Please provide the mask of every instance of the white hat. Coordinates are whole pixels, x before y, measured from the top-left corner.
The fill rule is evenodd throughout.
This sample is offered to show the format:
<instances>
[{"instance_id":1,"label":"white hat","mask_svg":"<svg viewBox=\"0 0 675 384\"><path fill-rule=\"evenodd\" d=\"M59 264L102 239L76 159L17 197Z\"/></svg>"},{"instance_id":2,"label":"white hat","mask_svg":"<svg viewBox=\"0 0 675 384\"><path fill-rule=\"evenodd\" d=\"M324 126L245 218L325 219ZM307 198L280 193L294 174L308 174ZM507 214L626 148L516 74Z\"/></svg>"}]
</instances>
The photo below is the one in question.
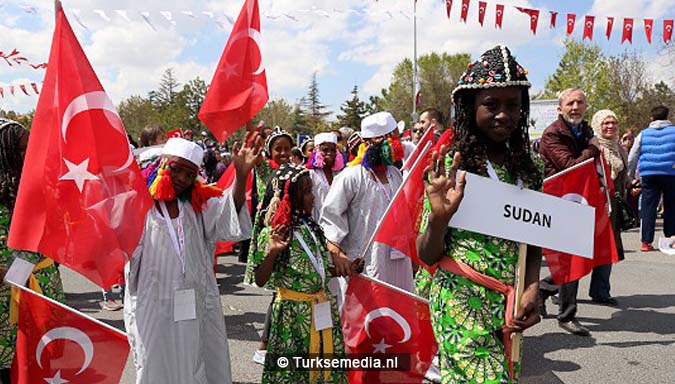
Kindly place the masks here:
<instances>
[{"instance_id":1,"label":"white hat","mask_svg":"<svg viewBox=\"0 0 675 384\"><path fill-rule=\"evenodd\" d=\"M199 167L200 167L204 156L204 151L200 146L193 142L180 138L170 138L166 143L162 151L162 155L174 156L182 158L189 161Z\"/></svg>"},{"instance_id":2,"label":"white hat","mask_svg":"<svg viewBox=\"0 0 675 384\"><path fill-rule=\"evenodd\" d=\"M397 127L400 134L403 134L405 130L406 126L406 124L404 120L402 120L397 123Z\"/></svg>"},{"instance_id":3,"label":"white hat","mask_svg":"<svg viewBox=\"0 0 675 384\"><path fill-rule=\"evenodd\" d=\"M379 112L365 117L361 123L361 134L362 138L367 139L384 136L397 129L397 123L393 116L388 112Z\"/></svg>"},{"instance_id":4,"label":"white hat","mask_svg":"<svg viewBox=\"0 0 675 384\"><path fill-rule=\"evenodd\" d=\"M321 145L323 143L330 143L337 144L337 137L334 133L330 132L326 132L324 133L320 133L314 136L314 145L317 147Z\"/></svg>"}]
</instances>

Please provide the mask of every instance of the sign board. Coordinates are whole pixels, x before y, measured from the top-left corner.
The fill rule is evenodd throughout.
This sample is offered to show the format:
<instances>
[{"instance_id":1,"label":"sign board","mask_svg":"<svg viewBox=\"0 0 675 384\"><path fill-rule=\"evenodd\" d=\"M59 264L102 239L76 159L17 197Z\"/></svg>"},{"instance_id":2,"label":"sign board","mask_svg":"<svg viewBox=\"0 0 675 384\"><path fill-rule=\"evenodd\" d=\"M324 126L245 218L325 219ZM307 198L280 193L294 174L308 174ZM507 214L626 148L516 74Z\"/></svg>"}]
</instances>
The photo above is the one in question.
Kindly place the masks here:
<instances>
[{"instance_id":1,"label":"sign board","mask_svg":"<svg viewBox=\"0 0 675 384\"><path fill-rule=\"evenodd\" d=\"M510 240L551 249L588 258L593 258L595 212L593 207L583 205L552 196L472 174L467 172L465 192L458 210L449 222L449 226Z\"/></svg>"},{"instance_id":2,"label":"sign board","mask_svg":"<svg viewBox=\"0 0 675 384\"><path fill-rule=\"evenodd\" d=\"M558 108L558 100L552 99L554 100L532 100L530 103L530 124L529 133L530 139L535 139L541 137L545 128L555 121L558 117L557 106Z\"/></svg>"}]
</instances>

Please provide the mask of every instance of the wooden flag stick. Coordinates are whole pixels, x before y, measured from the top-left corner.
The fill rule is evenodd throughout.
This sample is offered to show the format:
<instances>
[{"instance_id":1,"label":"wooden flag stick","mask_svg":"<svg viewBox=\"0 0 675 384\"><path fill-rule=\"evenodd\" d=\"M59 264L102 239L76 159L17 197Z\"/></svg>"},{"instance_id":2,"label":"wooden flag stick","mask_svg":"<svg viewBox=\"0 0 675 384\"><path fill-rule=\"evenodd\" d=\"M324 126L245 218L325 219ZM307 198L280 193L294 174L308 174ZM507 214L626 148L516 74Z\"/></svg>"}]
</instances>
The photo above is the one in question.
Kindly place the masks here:
<instances>
[{"instance_id":1,"label":"wooden flag stick","mask_svg":"<svg viewBox=\"0 0 675 384\"><path fill-rule=\"evenodd\" d=\"M527 259L527 244L520 242L519 247L518 259L516 268L515 287L515 297L513 319L517 313L525 287L526 263ZM522 333L518 332L511 333L511 355L513 363L520 362L521 358L521 353L520 349L522 337Z\"/></svg>"}]
</instances>

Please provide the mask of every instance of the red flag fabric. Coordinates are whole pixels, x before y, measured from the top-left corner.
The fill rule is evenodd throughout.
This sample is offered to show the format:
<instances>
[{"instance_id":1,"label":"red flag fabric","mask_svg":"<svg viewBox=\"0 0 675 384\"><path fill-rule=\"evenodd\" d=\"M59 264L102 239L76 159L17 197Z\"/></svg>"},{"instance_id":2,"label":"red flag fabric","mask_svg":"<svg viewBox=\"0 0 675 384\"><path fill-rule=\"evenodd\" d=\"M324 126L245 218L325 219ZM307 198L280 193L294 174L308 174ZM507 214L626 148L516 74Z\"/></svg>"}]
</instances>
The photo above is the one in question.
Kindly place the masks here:
<instances>
[{"instance_id":1,"label":"red flag fabric","mask_svg":"<svg viewBox=\"0 0 675 384\"><path fill-rule=\"evenodd\" d=\"M624 18L624 23L621 43L623 44L626 40L627 41L632 44L633 21L633 18Z\"/></svg>"},{"instance_id":2,"label":"red flag fabric","mask_svg":"<svg viewBox=\"0 0 675 384\"><path fill-rule=\"evenodd\" d=\"M594 16L585 15L584 26L584 30L582 40L587 38L590 40L594 39L593 38L594 20Z\"/></svg>"},{"instance_id":3,"label":"red flag fabric","mask_svg":"<svg viewBox=\"0 0 675 384\"><path fill-rule=\"evenodd\" d=\"M450 15L453 1L451 0L445 0L446 8L447 17L450 18Z\"/></svg>"},{"instance_id":4,"label":"red flag fabric","mask_svg":"<svg viewBox=\"0 0 675 384\"><path fill-rule=\"evenodd\" d=\"M232 187L235 179L235 170L233 164L230 164L217 182L217 187L224 190ZM231 253L236 242L218 242L216 244L215 255L220 255L228 253ZM253 177L253 173L250 173L246 185L246 203L250 213L252 208L252 199Z\"/></svg>"},{"instance_id":5,"label":"red flag fabric","mask_svg":"<svg viewBox=\"0 0 675 384\"><path fill-rule=\"evenodd\" d=\"M167 138L181 138L183 137L183 133L181 129L179 128L177 129L171 130L167 132Z\"/></svg>"},{"instance_id":6,"label":"red flag fabric","mask_svg":"<svg viewBox=\"0 0 675 384\"><path fill-rule=\"evenodd\" d=\"M478 18L478 20L481 26L483 26L484 22L485 15L487 6L487 3L484 1L479 1Z\"/></svg>"},{"instance_id":7,"label":"red flag fabric","mask_svg":"<svg viewBox=\"0 0 675 384\"><path fill-rule=\"evenodd\" d=\"M577 280L591 272L595 266L619 262L613 233L606 208L607 202L606 194L602 191L594 160L590 160L571 169L552 176L544 181L544 192L559 197L591 206L595 208L594 254L592 259L572 255L548 249L542 249L555 284L561 284Z\"/></svg>"},{"instance_id":8,"label":"red flag fabric","mask_svg":"<svg viewBox=\"0 0 675 384\"><path fill-rule=\"evenodd\" d=\"M549 11L550 13L551 18L550 19L550 28L555 28L556 26L556 24L558 12L554 11Z\"/></svg>"},{"instance_id":9,"label":"red flag fabric","mask_svg":"<svg viewBox=\"0 0 675 384\"><path fill-rule=\"evenodd\" d=\"M535 36L538 23L539 15L540 11L535 9L529 9L520 7L516 7L516 9L528 15L530 19L530 29Z\"/></svg>"},{"instance_id":10,"label":"red flag fabric","mask_svg":"<svg viewBox=\"0 0 675 384\"><path fill-rule=\"evenodd\" d=\"M411 294L362 276L358 275L351 278L346 293L342 313L342 326L346 350L349 354L404 354L410 356L410 371L349 371L349 384L397 383L402 384L421 383L438 349L431 324L428 303Z\"/></svg>"},{"instance_id":11,"label":"red flag fabric","mask_svg":"<svg viewBox=\"0 0 675 384\"><path fill-rule=\"evenodd\" d=\"M0 95L3 99L4 97L4 90L1 86L0 88Z\"/></svg>"},{"instance_id":12,"label":"red flag fabric","mask_svg":"<svg viewBox=\"0 0 675 384\"><path fill-rule=\"evenodd\" d=\"M417 159L423 151L427 143L433 144L434 134L434 130L431 126L423 135L413 151L403 165L401 169L403 172L411 170Z\"/></svg>"},{"instance_id":13,"label":"red flag fabric","mask_svg":"<svg viewBox=\"0 0 675 384\"><path fill-rule=\"evenodd\" d=\"M467 18L470 2L470 0L462 0L462 5L460 21L461 21L465 23L467 22Z\"/></svg>"},{"instance_id":14,"label":"red flag fabric","mask_svg":"<svg viewBox=\"0 0 675 384\"><path fill-rule=\"evenodd\" d=\"M131 151L126 132L113 104L106 94L74 34L63 11L59 5L49 61L30 136L8 241L8 247L39 252L83 275L104 289L119 283L123 273L124 264L138 244L143 228L146 213L151 206L152 200Z\"/></svg>"},{"instance_id":15,"label":"red flag fabric","mask_svg":"<svg viewBox=\"0 0 675 384\"><path fill-rule=\"evenodd\" d=\"M504 11L504 5L502 4L496 4L495 11L495 26L501 29L502 28L502 24Z\"/></svg>"},{"instance_id":16,"label":"red flag fabric","mask_svg":"<svg viewBox=\"0 0 675 384\"><path fill-rule=\"evenodd\" d=\"M671 41L673 29L674 20L673 19L663 20L663 37L664 43L668 44Z\"/></svg>"},{"instance_id":17,"label":"red flag fabric","mask_svg":"<svg viewBox=\"0 0 675 384\"><path fill-rule=\"evenodd\" d=\"M13 384L32 384L45 382L54 384L69 383L86 383L115 384L119 383L126 363L130 347L125 334L102 323L94 321L63 305L27 290L22 290L19 308L18 330L16 344L16 352L11 371Z\"/></svg>"},{"instance_id":18,"label":"red flag fabric","mask_svg":"<svg viewBox=\"0 0 675 384\"><path fill-rule=\"evenodd\" d=\"M234 26L223 52L199 113L198 117L221 143L252 118L263 108L269 97L261 44L262 44L259 9L257 0L245 0L244 5Z\"/></svg>"},{"instance_id":19,"label":"red flag fabric","mask_svg":"<svg viewBox=\"0 0 675 384\"><path fill-rule=\"evenodd\" d=\"M12 96L14 96L14 92L15 88L13 85L9 85L9 89Z\"/></svg>"},{"instance_id":20,"label":"red flag fabric","mask_svg":"<svg viewBox=\"0 0 675 384\"><path fill-rule=\"evenodd\" d=\"M613 27L614 19L614 17L607 17L606 36L608 40L610 39Z\"/></svg>"},{"instance_id":21,"label":"red flag fabric","mask_svg":"<svg viewBox=\"0 0 675 384\"><path fill-rule=\"evenodd\" d=\"M22 91L25 95L29 96L29 93L28 93L25 85L24 84L20 84L19 86Z\"/></svg>"},{"instance_id":22,"label":"red flag fabric","mask_svg":"<svg viewBox=\"0 0 675 384\"><path fill-rule=\"evenodd\" d=\"M576 15L571 13L568 13L567 16L567 35L571 35L573 32L575 24L575 21Z\"/></svg>"},{"instance_id":23,"label":"red flag fabric","mask_svg":"<svg viewBox=\"0 0 675 384\"><path fill-rule=\"evenodd\" d=\"M30 84L32 88L36 94L39 94L39 91L36 83L32 82Z\"/></svg>"},{"instance_id":24,"label":"red flag fabric","mask_svg":"<svg viewBox=\"0 0 675 384\"><path fill-rule=\"evenodd\" d=\"M645 19L643 20L644 24L644 28L647 40L647 41L650 45L652 41L653 19Z\"/></svg>"}]
</instances>

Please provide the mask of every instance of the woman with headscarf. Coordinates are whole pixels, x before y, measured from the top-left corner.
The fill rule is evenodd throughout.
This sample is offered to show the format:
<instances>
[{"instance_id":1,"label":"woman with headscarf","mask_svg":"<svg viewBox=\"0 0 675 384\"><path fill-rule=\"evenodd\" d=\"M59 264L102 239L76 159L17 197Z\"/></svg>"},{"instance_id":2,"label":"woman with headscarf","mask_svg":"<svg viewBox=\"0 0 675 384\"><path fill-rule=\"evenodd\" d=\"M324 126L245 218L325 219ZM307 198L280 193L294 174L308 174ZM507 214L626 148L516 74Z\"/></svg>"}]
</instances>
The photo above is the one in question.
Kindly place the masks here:
<instances>
[{"instance_id":1,"label":"woman with headscarf","mask_svg":"<svg viewBox=\"0 0 675 384\"><path fill-rule=\"evenodd\" d=\"M605 109L596 112L591 121L591 125L599 142L602 153L609 166L611 181L617 198L625 199L627 187L629 182L626 151L619 143L619 130L618 119L613 111ZM589 292L593 302L615 306L619 304L610 294L610 277L612 264L594 267ZM624 259L624 254L619 223L619 211L616 199L612 197L610 221L613 229L616 246L620 261Z\"/></svg>"},{"instance_id":2,"label":"woman with headscarf","mask_svg":"<svg viewBox=\"0 0 675 384\"><path fill-rule=\"evenodd\" d=\"M34 252L12 250L7 247L7 239L16 198L29 136L28 131L17 122L5 119L0 119L0 279L4 277L5 272L16 258L20 258L35 265L32 271L38 286L33 283L28 286L35 291L39 287L44 295L61 302L65 301L61 278L58 270L52 260ZM18 289L2 284L0 288L0 383L10 383L10 368L14 356L17 330L16 323L18 316Z\"/></svg>"}]
</instances>

